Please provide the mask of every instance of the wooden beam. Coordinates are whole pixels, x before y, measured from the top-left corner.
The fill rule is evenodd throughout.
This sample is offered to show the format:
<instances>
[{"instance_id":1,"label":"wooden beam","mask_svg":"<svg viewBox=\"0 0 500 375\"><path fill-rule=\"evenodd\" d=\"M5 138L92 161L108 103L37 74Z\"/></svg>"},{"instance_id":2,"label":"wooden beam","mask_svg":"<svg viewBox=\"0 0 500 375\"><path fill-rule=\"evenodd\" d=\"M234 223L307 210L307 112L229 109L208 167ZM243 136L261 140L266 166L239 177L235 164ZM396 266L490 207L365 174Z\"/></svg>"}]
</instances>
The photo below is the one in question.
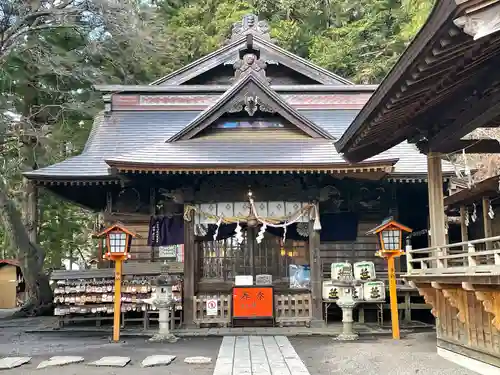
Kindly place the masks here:
<instances>
[{"instance_id":1,"label":"wooden beam","mask_svg":"<svg viewBox=\"0 0 500 375\"><path fill-rule=\"evenodd\" d=\"M433 151L447 154L452 153L458 151L464 150L466 154L500 153L500 144L497 140L491 139L469 139L465 140L456 140L447 147L436 147Z\"/></svg>"},{"instance_id":2,"label":"wooden beam","mask_svg":"<svg viewBox=\"0 0 500 375\"><path fill-rule=\"evenodd\" d=\"M472 105L452 122L432 137L429 142L430 149L435 150L442 148L452 147L456 140L465 136L474 130L494 120L500 116L500 92L490 95L485 95L485 98L476 102Z\"/></svg>"}]
</instances>

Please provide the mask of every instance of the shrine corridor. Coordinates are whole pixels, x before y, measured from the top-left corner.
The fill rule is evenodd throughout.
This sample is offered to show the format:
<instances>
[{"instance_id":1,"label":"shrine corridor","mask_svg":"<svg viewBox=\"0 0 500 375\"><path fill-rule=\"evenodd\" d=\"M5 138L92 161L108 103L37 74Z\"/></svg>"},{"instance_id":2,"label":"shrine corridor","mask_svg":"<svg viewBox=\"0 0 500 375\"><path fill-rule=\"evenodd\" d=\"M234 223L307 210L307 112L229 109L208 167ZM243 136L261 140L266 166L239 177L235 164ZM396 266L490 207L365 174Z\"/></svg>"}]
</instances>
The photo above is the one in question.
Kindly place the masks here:
<instances>
[{"instance_id":1,"label":"shrine corridor","mask_svg":"<svg viewBox=\"0 0 500 375\"><path fill-rule=\"evenodd\" d=\"M214 371L214 375L309 375L309 372L291 344L288 338L284 336L235 336L231 337L224 337L220 347Z\"/></svg>"}]
</instances>

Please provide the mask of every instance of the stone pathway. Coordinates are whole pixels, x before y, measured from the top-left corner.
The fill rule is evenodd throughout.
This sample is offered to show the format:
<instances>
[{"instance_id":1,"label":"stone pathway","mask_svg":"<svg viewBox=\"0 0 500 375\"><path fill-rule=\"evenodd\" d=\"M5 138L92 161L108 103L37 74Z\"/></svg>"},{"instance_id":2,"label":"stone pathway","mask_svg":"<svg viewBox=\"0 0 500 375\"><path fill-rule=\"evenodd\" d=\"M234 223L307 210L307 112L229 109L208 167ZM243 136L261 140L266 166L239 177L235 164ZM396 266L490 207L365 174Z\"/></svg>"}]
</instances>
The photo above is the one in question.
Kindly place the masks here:
<instances>
[{"instance_id":1,"label":"stone pathway","mask_svg":"<svg viewBox=\"0 0 500 375\"><path fill-rule=\"evenodd\" d=\"M85 361L84 357L74 356L54 356L49 359L40 362L36 368L39 369L43 369L49 367L60 367L75 364L81 364ZM113 367L122 368L128 365L131 360L129 357L113 356L101 357L99 360L85 364L88 365L98 367ZM164 366L168 365L174 361L177 356L171 355L152 355L145 358L141 363L141 367L147 367ZM6 357L4 358L0 358L0 370L5 370L20 367L31 362L32 357ZM207 357L187 357L184 362L190 364L202 365L211 363L211 358Z\"/></svg>"},{"instance_id":2,"label":"stone pathway","mask_svg":"<svg viewBox=\"0 0 500 375\"><path fill-rule=\"evenodd\" d=\"M214 375L311 375L286 336L242 336L228 337L223 339L217 359L214 371Z\"/></svg>"}]
</instances>

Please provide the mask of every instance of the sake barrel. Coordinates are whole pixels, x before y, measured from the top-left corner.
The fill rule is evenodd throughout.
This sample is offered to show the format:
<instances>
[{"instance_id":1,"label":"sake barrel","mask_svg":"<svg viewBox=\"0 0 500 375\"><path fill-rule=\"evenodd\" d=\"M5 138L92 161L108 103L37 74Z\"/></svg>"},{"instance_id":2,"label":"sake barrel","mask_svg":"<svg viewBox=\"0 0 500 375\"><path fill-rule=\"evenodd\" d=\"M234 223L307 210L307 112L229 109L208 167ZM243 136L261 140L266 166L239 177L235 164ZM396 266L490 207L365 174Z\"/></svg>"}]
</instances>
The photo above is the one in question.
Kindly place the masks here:
<instances>
[{"instance_id":1,"label":"sake barrel","mask_svg":"<svg viewBox=\"0 0 500 375\"><path fill-rule=\"evenodd\" d=\"M365 301L385 301L385 286L384 282L380 281L369 281L363 284L363 296Z\"/></svg>"},{"instance_id":2,"label":"sake barrel","mask_svg":"<svg viewBox=\"0 0 500 375\"><path fill-rule=\"evenodd\" d=\"M331 266L331 280L339 280L340 278L339 276L347 269L349 269L352 276L352 264L345 262L341 262L343 263L332 263Z\"/></svg>"},{"instance_id":3,"label":"sake barrel","mask_svg":"<svg viewBox=\"0 0 500 375\"><path fill-rule=\"evenodd\" d=\"M375 266L373 262L369 261L365 261L363 262L356 262L353 267L354 269L354 277L356 280L367 281L371 280L375 280L376 278Z\"/></svg>"},{"instance_id":4,"label":"sake barrel","mask_svg":"<svg viewBox=\"0 0 500 375\"><path fill-rule=\"evenodd\" d=\"M338 286L334 286L332 282L330 281L323 281L322 296L324 300L332 300L337 299L341 297L343 293L343 288Z\"/></svg>"},{"instance_id":5,"label":"sake barrel","mask_svg":"<svg viewBox=\"0 0 500 375\"><path fill-rule=\"evenodd\" d=\"M356 300L363 300L364 290L362 285L354 287L353 292L353 299Z\"/></svg>"}]
</instances>

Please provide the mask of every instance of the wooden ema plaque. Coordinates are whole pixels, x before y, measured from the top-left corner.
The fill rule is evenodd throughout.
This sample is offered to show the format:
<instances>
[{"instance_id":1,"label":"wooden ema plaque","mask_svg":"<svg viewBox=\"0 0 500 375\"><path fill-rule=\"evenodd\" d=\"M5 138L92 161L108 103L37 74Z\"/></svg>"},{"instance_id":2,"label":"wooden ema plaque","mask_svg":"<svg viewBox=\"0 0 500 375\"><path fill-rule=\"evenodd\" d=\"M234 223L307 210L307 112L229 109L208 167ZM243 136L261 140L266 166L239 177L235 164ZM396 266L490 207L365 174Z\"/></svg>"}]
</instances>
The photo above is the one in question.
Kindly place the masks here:
<instances>
[{"instance_id":1,"label":"wooden ema plaque","mask_svg":"<svg viewBox=\"0 0 500 375\"><path fill-rule=\"evenodd\" d=\"M265 286L248 286L244 287L233 287L233 318L240 319L272 319L274 316L274 306L273 299L274 295L272 286L263 287Z\"/></svg>"}]
</instances>

